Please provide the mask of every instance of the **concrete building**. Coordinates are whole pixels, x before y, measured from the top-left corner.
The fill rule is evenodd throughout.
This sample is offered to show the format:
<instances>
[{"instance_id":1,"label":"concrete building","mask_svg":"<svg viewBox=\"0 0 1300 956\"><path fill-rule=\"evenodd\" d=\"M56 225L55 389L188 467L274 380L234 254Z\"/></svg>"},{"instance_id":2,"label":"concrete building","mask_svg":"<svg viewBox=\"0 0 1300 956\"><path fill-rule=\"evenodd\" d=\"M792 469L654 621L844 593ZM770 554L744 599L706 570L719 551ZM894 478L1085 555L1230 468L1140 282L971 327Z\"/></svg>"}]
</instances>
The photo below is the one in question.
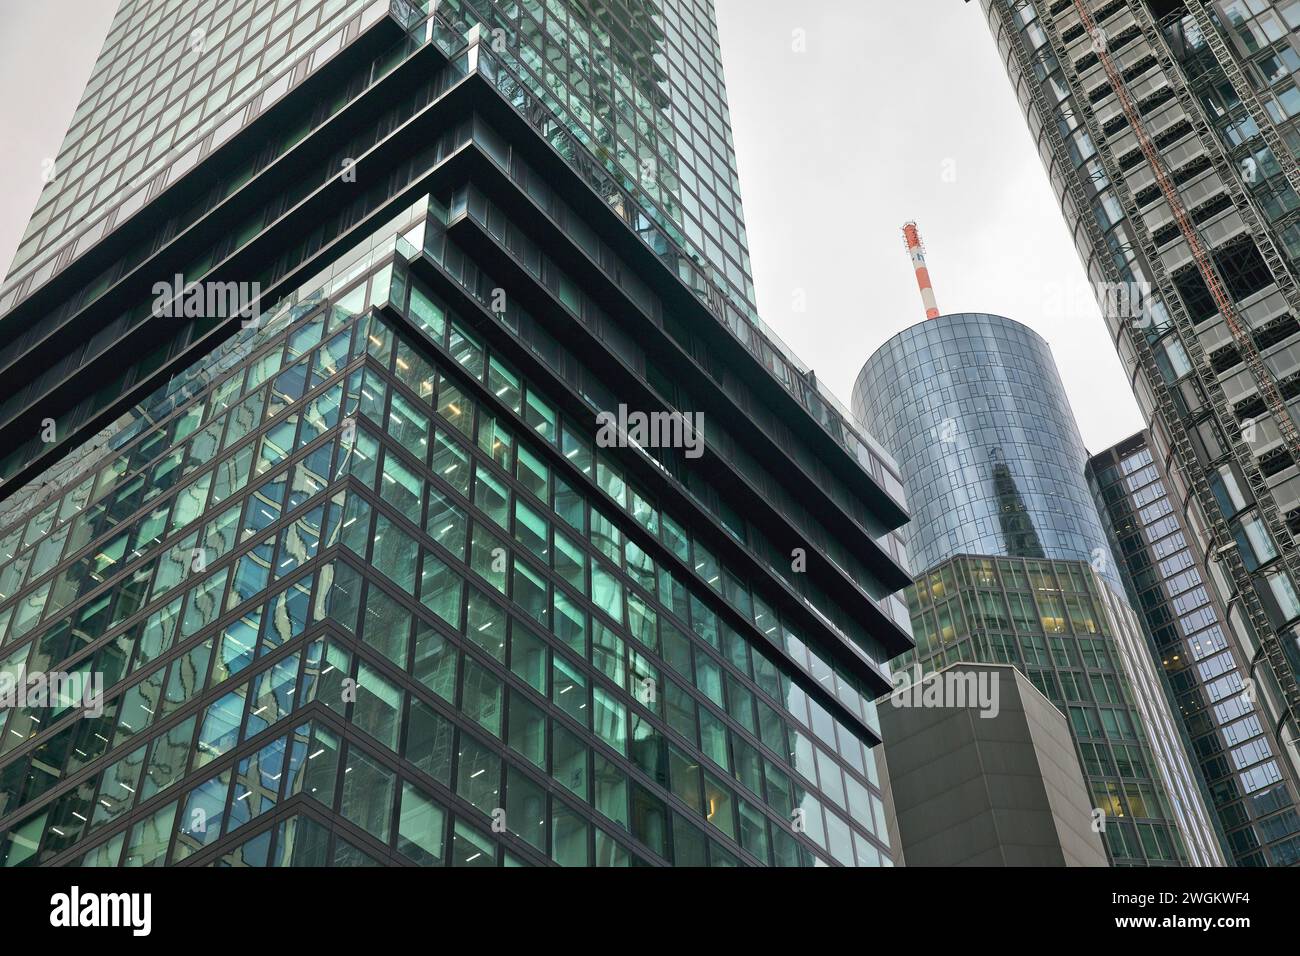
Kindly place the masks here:
<instances>
[{"instance_id":1,"label":"concrete building","mask_svg":"<svg viewBox=\"0 0 1300 956\"><path fill-rule=\"evenodd\" d=\"M885 767L885 798L891 832L897 832L901 863L910 866L1108 866L1107 855L1090 802L1066 717L1012 665L958 663L931 673L930 682L963 688L973 681L995 688L995 708L982 707L972 696L946 699L941 706L911 706L906 689L897 697L909 705L895 705L887 697L878 705L885 744L878 752Z\"/></svg>"}]
</instances>

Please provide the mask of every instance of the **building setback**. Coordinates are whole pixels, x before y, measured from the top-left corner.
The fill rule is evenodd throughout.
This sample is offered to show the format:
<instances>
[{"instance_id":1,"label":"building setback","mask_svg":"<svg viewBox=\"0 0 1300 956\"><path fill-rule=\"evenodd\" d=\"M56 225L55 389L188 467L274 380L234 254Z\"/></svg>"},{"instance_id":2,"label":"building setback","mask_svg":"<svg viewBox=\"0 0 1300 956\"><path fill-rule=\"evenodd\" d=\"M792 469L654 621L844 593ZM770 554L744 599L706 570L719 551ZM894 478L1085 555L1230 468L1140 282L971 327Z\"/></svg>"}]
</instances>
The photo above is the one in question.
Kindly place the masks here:
<instances>
[{"instance_id":1,"label":"building setback","mask_svg":"<svg viewBox=\"0 0 1300 956\"><path fill-rule=\"evenodd\" d=\"M1296 791L1300 656L1296 627L1300 614L1300 553L1293 538L1300 529L1300 435L1295 400L1300 394L1300 287L1296 280L1300 245L1300 132L1296 124L1300 95L1293 72L1300 63L1300 5L1291 0L1035 0L980 2L1087 274L1148 426L1150 450L1170 481L1172 501L1204 560L1199 571L1227 615L1228 632L1256 690L1259 712L1283 744L1279 765Z\"/></svg>"},{"instance_id":2,"label":"building setback","mask_svg":"<svg viewBox=\"0 0 1300 956\"><path fill-rule=\"evenodd\" d=\"M0 676L70 673L103 682L95 707L31 699L0 714L0 865L891 865L892 858L872 750L881 742L873 700L889 688L885 662L913 645L900 589L911 580L896 529L907 520L895 465L754 316L712 8L705 0L523 2L353 2L124 0L111 32L0 301L5 461L0 506ZM702 415L703 455L599 435L598 412ZM230 283L259 302L257 321L156 308L178 274L188 283Z\"/></svg>"},{"instance_id":3,"label":"building setback","mask_svg":"<svg viewBox=\"0 0 1300 956\"><path fill-rule=\"evenodd\" d=\"M1115 865L1220 865L1222 852L1151 661L1141 622L1131 610L1085 477L1086 454L1049 348L1041 338L1021 323L989 314L949 314L919 323L892 337L867 360L852 393L855 413L897 458L914 518L907 528L909 549L920 572L908 596L917 648L894 661L895 670L928 672L957 663L1014 664L1069 720L1092 809L1103 822L1107 856Z\"/></svg>"},{"instance_id":4,"label":"building setback","mask_svg":"<svg viewBox=\"0 0 1300 956\"><path fill-rule=\"evenodd\" d=\"M1281 769L1280 748L1272 727L1260 715L1254 692L1243 677L1248 671L1228 633L1225 614L1207 588L1189 535L1166 491L1166 480L1150 453L1146 433L1139 433L1090 459L1087 472L1134 605L1145 619L1152 645L1175 696L1175 712L1180 717L1207 792L1237 865L1294 865L1300 858L1300 822L1295 809L1296 798Z\"/></svg>"}]
</instances>

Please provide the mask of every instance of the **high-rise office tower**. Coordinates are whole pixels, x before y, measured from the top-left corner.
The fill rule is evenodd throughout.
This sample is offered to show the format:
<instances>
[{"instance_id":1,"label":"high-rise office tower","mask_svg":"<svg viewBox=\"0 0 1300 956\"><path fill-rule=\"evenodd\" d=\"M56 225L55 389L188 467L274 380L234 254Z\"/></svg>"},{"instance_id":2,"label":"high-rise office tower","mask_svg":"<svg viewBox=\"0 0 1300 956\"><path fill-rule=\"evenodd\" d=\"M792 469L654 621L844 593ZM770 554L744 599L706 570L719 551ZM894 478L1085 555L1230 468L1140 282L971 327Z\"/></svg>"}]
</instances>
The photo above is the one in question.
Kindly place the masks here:
<instances>
[{"instance_id":1,"label":"high-rise office tower","mask_svg":"<svg viewBox=\"0 0 1300 956\"><path fill-rule=\"evenodd\" d=\"M926 673L960 662L1013 664L1068 717L1097 825L1103 825L1107 855L1114 865L1220 865L1223 853L1153 663L1140 621L1129 605L1084 473L1087 457L1050 350L1034 331L1007 318L985 314L949 314L919 323L892 337L867 360L852 393L854 411L897 458L913 514L906 541L919 574L909 596L916 647L893 665Z\"/></svg>"},{"instance_id":2,"label":"high-rise office tower","mask_svg":"<svg viewBox=\"0 0 1300 956\"><path fill-rule=\"evenodd\" d=\"M0 328L6 388L0 422L8 450L0 506L0 689L10 693L0 736L0 864L888 865L891 860L872 750L879 740L872 700L889 687L884 662L912 645L905 605L894 593L910 580L896 530L906 519L896 467L754 316L712 8L705 0L411 3L280 0L124 1L5 290Z\"/></svg>"},{"instance_id":3,"label":"high-rise office tower","mask_svg":"<svg viewBox=\"0 0 1300 956\"><path fill-rule=\"evenodd\" d=\"M1087 473L1133 603L1145 619L1153 647L1175 696L1175 714L1181 719L1210 799L1237 865L1292 865L1300 861L1300 820L1295 809L1296 798L1282 770L1281 748L1271 725L1261 718L1248 678L1248 663L1228 636L1227 615L1203 579L1194 540L1166 490L1167 477L1159 470L1144 431L1091 458ZM1248 524L1240 535L1259 534Z\"/></svg>"},{"instance_id":4,"label":"high-rise office tower","mask_svg":"<svg viewBox=\"0 0 1300 956\"><path fill-rule=\"evenodd\" d=\"M1262 717L1273 727L1294 789L1300 659L1296 628L1300 615L1300 548L1300 433L1295 399L1300 393L1300 287L1297 283L1300 130L1295 126L1300 94L1293 72L1300 63L1300 4L1286 0L980 0L1021 106L1148 426L1151 453L1169 477L1169 496L1206 560L1200 573L1223 607L1240 658L1248 667Z\"/></svg>"}]
</instances>

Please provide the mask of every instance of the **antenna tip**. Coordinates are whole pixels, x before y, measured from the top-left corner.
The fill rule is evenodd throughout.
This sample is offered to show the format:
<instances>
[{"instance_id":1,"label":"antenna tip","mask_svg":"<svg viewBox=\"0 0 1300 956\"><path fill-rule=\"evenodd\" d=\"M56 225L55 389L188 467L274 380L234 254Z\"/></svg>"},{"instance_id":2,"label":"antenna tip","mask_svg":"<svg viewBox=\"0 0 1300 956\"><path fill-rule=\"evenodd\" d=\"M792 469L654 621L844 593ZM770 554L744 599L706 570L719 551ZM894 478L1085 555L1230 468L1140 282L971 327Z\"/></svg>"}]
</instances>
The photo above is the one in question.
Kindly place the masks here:
<instances>
[{"instance_id":1,"label":"antenna tip","mask_svg":"<svg viewBox=\"0 0 1300 956\"><path fill-rule=\"evenodd\" d=\"M902 226L902 233L905 243L908 248L919 248L923 247L917 223L913 220L910 220Z\"/></svg>"}]
</instances>

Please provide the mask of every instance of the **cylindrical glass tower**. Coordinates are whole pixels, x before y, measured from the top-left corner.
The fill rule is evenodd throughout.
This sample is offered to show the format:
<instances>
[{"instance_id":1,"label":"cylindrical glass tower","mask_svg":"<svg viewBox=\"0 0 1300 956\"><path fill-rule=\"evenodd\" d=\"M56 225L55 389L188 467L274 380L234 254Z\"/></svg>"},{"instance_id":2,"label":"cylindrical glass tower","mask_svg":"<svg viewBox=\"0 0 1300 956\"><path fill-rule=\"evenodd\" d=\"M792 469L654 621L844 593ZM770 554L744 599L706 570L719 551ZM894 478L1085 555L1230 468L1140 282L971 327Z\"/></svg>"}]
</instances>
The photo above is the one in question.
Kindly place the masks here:
<instances>
[{"instance_id":1,"label":"cylindrical glass tower","mask_svg":"<svg viewBox=\"0 0 1300 956\"><path fill-rule=\"evenodd\" d=\"M1039 335L1018 322L993 314L961 313L924 321L893 336L870 357L858 377L853 392L853 412L898 460L913 518L907 529L909 551L915 571L930 568L958 554L1087 560L1116 587L1122 587L1085 476L1087 455L1049 347Z\"/></svg>"},{"instance_id":2,"label":"cylindrical glass tower","mask_svg":"<svg viewBox=\"0 0 1300 956\"><path fill-rule=\"evenodd\" d=\"M992 314L950 314L922 322L892 337L866 363L854 387L853 410L898 461L913 516L906 530L916 578L908 599L917 647L894 663L927 672L962 661L1015 664L1069 718L1095 819L1100 821L1112 865L1220 865L1222 854L1202 796L1176 734L1166 689L1154 667L1141 623L1128 604L1115 560L1085 476L1087 456L1049 347L1041 337L1020 323ZM1113 689L1091 697L1077 691L1096 682ZM1155 799L1142 799L1146 787Z\"/></svg>"}]
</instances>

